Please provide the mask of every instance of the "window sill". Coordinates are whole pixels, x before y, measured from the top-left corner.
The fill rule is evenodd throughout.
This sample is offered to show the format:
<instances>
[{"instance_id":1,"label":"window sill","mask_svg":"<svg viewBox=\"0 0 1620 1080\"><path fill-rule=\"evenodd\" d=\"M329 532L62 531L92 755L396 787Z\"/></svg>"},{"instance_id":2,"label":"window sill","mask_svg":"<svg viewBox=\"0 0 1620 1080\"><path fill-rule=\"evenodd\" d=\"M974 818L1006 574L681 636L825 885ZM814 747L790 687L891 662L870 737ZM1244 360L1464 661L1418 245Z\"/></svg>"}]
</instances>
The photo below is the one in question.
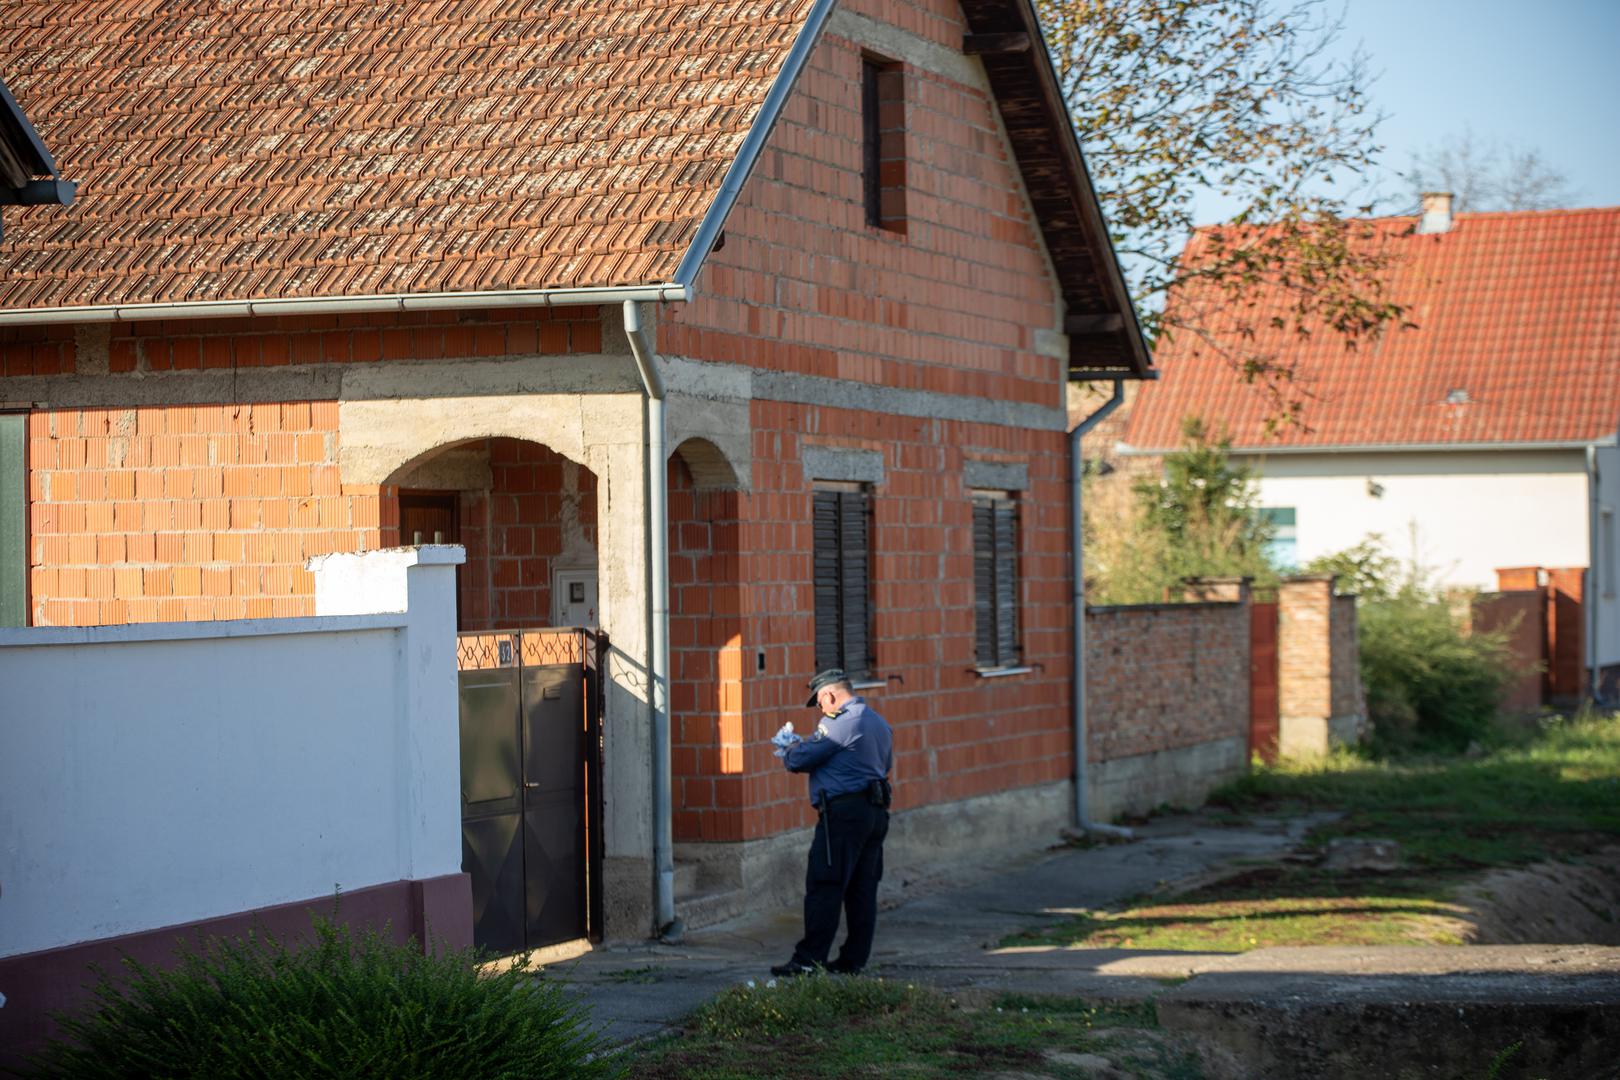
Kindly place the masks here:
<instances>
[{"instance_id":1,"label":"window sill","mask_svg":"<svg viewBox=\"0 0 1620 1080\"><path fill-rule=\"evenodd\" d=\"M973 673L981 678L998 678L1026 674L1033 672L1034 668L1030 666L1013 666L1011 667L985 668L981 667L972 669Z\"/></svg>"},{"instance_id":2,"label":"window sill","mask_svg":"<svg viewBox=\"0 0 1620 1080\"><path fill-rule=\"evenodd\" d=\"M850 683L852 690L858 691L870 689L882 688L888 685L887 680L876 679L855 680Z\"/></svg>"}]
</instances>

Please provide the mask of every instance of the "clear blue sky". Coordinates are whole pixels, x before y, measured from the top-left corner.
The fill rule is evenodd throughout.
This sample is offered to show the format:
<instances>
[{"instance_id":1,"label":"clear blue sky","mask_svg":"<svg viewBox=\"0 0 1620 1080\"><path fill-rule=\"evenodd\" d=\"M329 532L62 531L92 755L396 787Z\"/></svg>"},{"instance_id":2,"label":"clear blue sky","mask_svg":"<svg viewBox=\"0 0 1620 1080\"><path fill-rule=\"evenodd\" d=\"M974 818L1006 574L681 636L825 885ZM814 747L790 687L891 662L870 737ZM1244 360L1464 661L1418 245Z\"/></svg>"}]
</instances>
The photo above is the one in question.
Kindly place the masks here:
<instances>
[{"instance_id":1,"label":"clear blue sky","mask_svg":"<svg viewBox=\"0 0 1620 1080\"><path fill-rule=\"evenodd\" d=\"M1395 174L1409 169L1412 156L1471 129L1476 142L1539 151L1545 164L1568 177L1576 206L1620 206L1620 0L1329 0L1344 3L1345 31L1340 46L1347 54L1358 42L1370 56L1371 68L1377 75L1370 97L1387 118L1379 130L1385 195L1403 190ZM1220 212L1218 201L1200 200L1201 222ZM1393 205L1379 207L1385 213L1401 212Z\"/></svg>"}]
</instances>

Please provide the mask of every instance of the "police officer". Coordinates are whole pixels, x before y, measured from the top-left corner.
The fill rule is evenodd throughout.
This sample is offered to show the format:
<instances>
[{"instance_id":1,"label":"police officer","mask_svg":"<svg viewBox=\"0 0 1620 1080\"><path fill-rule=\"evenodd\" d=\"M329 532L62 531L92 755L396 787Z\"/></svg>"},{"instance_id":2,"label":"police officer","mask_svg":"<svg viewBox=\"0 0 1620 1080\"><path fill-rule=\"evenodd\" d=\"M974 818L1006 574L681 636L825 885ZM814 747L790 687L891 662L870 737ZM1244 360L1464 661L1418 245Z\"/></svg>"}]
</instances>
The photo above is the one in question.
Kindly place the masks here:
<instances>
[{"instance_id":1,"label":"police officer","mask_svg":"<svg viewBox=\"0 0 1620 1080\"><path fill-rule=\"evenodd\" d=\"M823 717L812 737L801 740L788 729L778 737L788 771L808 774L809 796L819 815L809 855L804 906L804 935L788 962L770 969L779 977L804 974L820 968L847 975L859 972L869 959L875 927L878 887L883 867L882 847L889 827L890 784L888 776L892 769L892 732L888 723L860 697L856 696L843 670L830 668L812 678L807 706L821 709ZM827 961L838 927L841 906L846 920L846 937L837 960Z\"/></svg>"}]
</instances>

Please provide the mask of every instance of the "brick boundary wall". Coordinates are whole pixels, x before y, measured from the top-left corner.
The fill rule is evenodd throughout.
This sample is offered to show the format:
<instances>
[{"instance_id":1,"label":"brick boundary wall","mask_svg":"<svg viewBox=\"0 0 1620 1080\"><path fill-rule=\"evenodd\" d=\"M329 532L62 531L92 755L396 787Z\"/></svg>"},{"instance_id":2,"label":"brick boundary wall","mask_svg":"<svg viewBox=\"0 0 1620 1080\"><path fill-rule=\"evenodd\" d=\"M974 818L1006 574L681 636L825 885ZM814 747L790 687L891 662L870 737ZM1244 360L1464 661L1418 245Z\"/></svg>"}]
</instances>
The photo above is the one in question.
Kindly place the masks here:
<instances>
[{"instance_id":1,"label":"brick boundary wall","mask_svg":"<svg viewBox=\"0 0 1620 1080\"><path fill-rule=\"evenodd\" d=\"M1542 705L1546 641L1545 619L1547 605L1544 588L1525 588L1478 594L1473 600L1470 613L1472 632L1506 632L1510 663L1516 670L1501 706L1504 712L1515 715L1534 715Z\"/></svg>"},{"instance_id":2,"label":"brick boundary wall","mask_svg":"<svg viewBox=\"0 0 1620 1080\"><path fill-rule=\"evenodd\" d=\"M1163 804L1195 806L1215 787L1246 769L1249 716L1249 602L1243 600L1102 607L1088 610L1086 645L1087 683L1088 811L1093 819L1105 821L1123 814L1140 814Z\"/></svg>"}]
</instances>

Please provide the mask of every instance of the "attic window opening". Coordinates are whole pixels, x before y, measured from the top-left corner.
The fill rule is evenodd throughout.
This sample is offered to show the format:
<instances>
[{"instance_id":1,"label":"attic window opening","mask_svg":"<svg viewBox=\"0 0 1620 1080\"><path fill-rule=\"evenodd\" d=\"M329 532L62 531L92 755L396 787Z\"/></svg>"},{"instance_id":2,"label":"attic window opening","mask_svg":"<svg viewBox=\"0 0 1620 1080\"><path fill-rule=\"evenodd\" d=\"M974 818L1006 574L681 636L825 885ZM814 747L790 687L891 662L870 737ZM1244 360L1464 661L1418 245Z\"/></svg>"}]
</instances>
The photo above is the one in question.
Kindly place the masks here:
<instances>
[{"instance_id":1,"label":"attic window opening","mask_svg":"<svg viewBox=\"0 0 1620 1080\"><path fill-rule=\"evenodd\" d=\"M906 230L906 175L904 74L900 63L868 55L862 57L863 185L866 223L870 226L904 234Z\"/></svg>"},{"instance_id":2,"label":"attic window opening","mask_svg":"<svg viewBox=\"0 0 1620 1080\"><path fill-rule=\"evenodd\" d=\"M1446 398L1447 404L1454 405L1464 405L1470 403L1471 399L1468 390L1459 388L1448 391Z\"/></svg>"}]
</instances>

